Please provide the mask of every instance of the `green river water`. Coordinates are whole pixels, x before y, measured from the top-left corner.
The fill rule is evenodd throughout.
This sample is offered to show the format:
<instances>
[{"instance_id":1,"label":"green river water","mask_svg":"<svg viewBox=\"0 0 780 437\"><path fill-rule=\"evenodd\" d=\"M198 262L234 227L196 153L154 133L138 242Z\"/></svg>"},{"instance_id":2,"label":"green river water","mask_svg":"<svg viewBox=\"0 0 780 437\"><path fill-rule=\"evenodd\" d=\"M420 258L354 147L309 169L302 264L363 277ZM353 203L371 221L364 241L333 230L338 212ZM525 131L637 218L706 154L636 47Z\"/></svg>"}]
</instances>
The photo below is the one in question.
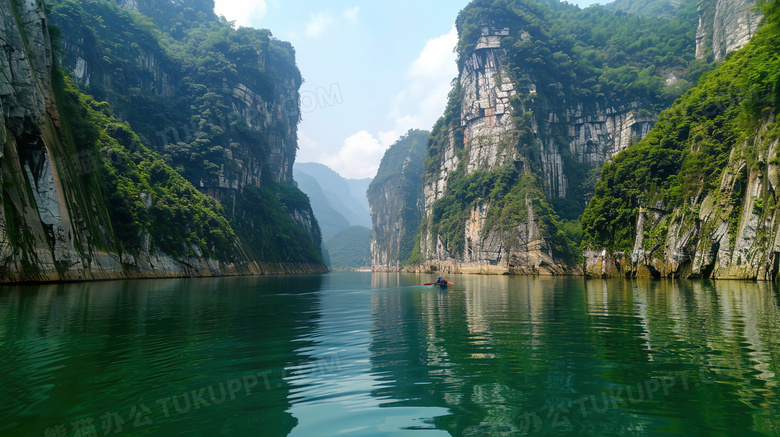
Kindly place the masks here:
<instances>
[{"instance_id":1,"label":"green river water","mask_svg":"<svg viewBox=\"0 0 780 437\"><path fill-rule=\"evenodd\" d=\"M780 436L780 293L775 285L738 282L592 280L559 278L455 276L446 291L418 285L432 280L429 276L358 273L307 277L239 278L91 283L0 288L0 436L58 437L141 436L541 436Z\"/></svg>"}]
</instances>

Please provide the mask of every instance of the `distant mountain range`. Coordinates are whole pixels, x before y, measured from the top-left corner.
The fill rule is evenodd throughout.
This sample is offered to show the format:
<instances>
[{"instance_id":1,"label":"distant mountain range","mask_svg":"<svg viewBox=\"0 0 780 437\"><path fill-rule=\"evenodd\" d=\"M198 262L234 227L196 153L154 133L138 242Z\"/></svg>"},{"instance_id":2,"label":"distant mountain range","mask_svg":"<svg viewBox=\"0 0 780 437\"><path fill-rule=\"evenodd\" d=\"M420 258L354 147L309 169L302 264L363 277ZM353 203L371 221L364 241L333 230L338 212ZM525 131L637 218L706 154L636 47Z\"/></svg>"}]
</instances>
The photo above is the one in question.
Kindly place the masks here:
<instances>
[{"instance_id":1,"label":"distant mountain range","mask_svg":"<svg viewBox=\"0 0 780 437\"><path fill-rule=\"evenodd\" d=\"M371 233L371 229L361 226L353 226L322 242L327 251L328 256L326 261L331 268L336 271L342 270L356 270L370 267L371 263L370 255L371 251L370 247Z\"/></svg>"},{"instance_id":2,"label":"distant mountain range","mask_svg":"<svg viewBox=\"0 0 780 437\"><path fill-rule=\"evenodd\" d=\"M372 179L346 179L325 165L317 163L296 163L294 167L294 179L302 191L309 196L322 231L324 241L351 226L360 226L371 228L371 218L366 193Z\"/></svg>"},{"instance_id":3,"label":"distant mountain range","mask_svg":"<svg viewBox=\"0 0 780 437\"><path fill-rule=\"evenodd\" d=\"M355 269L369 265L369 252L372 222L366 193L372 179L346 179L325 165L316 163L296 163L294 167L294 178L300 190L308 196L322 233L325 259L334 270Z\"/></svg>"}]
</instances>

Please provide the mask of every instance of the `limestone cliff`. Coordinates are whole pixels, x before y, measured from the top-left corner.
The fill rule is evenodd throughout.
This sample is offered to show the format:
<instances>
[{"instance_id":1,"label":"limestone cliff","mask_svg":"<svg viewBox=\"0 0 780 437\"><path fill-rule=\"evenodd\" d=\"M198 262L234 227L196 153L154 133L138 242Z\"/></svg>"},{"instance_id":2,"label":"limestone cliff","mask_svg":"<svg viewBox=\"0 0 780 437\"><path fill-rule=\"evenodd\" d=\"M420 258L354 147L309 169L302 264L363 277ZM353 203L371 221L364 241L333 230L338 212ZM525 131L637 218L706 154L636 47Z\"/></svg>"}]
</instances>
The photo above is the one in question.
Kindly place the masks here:
<instances>
[{"instance_id":1,"label":"limestone cliff","mask_svg":"<svg viewBox=\"0 0 780 437\"><path fill-rule=\"evenodd\" d=\"M399 271L407 264L416 244L417 228L422 217L423 201L422 179L427 141L431 132L412 130L388 149L383 158L377 175L369 187L368 194L373 225L371 240L371 263L374 271Z\"/></svg>"},{"instance_id":2,"label":"limestone cliff","mask_svg":"<svg viewBox=\"0 0 780 437\"><path fill-rule=\"evenodd\" d=\"M701 278L755 280L773 280L777 278L780 259L780 211L777 207L776 190L780 183L777 156L779 144L775 113L767 113L757 131L734 146L716 186L711 190L704 189L682 207L668 207L666 199L653 199L657 202L651 206L639 205L635 219L634 249L623 251L606 250L585 251L586 275L598 277L623 276L634 277Z\"/></svg>"},{"instance_id":3,"label":"limestone cliff","mask_svg":"<svg viewBox=\"0 0 780 437\"><path fill-rule=\"evenodd\" d=\"M105 0L93 0L77 3L67 0L53 0L52 21L62 30L62 64L88 93L110 103L114 114L130 123L145 145L154 149L198 188L230 206L231 221L240 227L245 188L275 184L293 185L292 171L297 149L297 125L300 120L299 94L302 78L295 64L294 50L290 44L273 38L270 31L245 28L218 35L217 29L229 27L214 14L212 1L183 2L162 0L119 1L120 9ZM312 240L320 240L319 231L308 225L314 221L305 209L293 212L300 226L307 227ZM167 38L159 38L157 30L167 34ZM150 31L149 20L159 28Z\"/></svg>"},{"instance_id":4,"label":"limestone cliff","mask_svg":"<svg viewBox=\"0 0 780 437\"><path fill-rule=\"evenodd\" d=\"M427 175L424 193L427 224L422 235L421 247L424 269L471 273L515 273L576 274L580 272L576 263L563 260L565 238L557 231L559 218L550 215L550 200L567 199L576 205L583 205L594 173L608 159L646 136L655 123L657 114L652 104L638 96L625 95L611 99L578 98L561 92L567 86L554 80L532 64L512 64L511 47L506 46L507 36L516 35L521 43L534 44L538 39L522 28L482 26L477 42L461 63L456 99L460 118L451 126L447 140L441 143L441 148L432 158L438 162ZM464 244L453 249L442 236L430 231L441 218L435 215L437 203L446 198L452 178L473 178L477 175L499 171L511 167L513 183L521 185L523 177L537 179L531 184L543 193L517 192L520 211L514 214L518 222L495 226L505 207L490 199L480 199L473 203L461 220Z\"/></svg>"},{"instance_id":5,"label":"limestone cliff","mask_svg":"<svg viewBox=\"0 0 780 437\"><path fill-rule=\"evenodd\" d=\"M700 18L719 6L674 1L674 18L628 18L605 8L591 8L585 12L564 3L514 0L509 7L499 2L475 1L459 15L459 74L446 113L433 130L424 178L424 202L420 241L418 270L502 274L582 274L578 258L578 220L592 194L601 167L619 153L645 138L656 124L659 112L669 105L697 80L702 61L693 69L697 46L694 37ZM579 30L593 25L594 20L604 29L624 24L621 36L609 41ZM598 52L617 54L612 58L601 58L596 69L583 54L594 58ZM727 13L753 16L747 1ZM740 19L718 21L733 34ZM545 29L557 29L565 33L566 26L574 26L564 38ZM724 53L740 46L736 41L722 48ZM670 57L658 57L663 50L670 50Z\"/></svg>"},{"instance_id":6,"label":"limestone cliff","mask_svg":"<svg viewBox=\"0 0 780 437\"><path fill-rule=\"evenodd\" d=\"M143 145L127 143L122 155L132 157L138 166L153 165L155 182L175 185L178 191L163 198L155 191L139 192L133 208L147 211L150 224L154 224L154 215L166 214L162 208L178 208L177 199L197 206L212 220L206 225L184 224L195 239L199 229L225 230L225 248L201 239L196 243L172 242L179 250L167 251L145 230L132 239L139 245L130 245L118 234L125 224L114 221L117 212L112 210L117 193L106 192L108 166L101 163L99 153L88 144L97 140L92 133L98 132L94 126L82 126L89 114L107 110L95 102L91 108L82 106L86 100L78 100L78 92L62 89L63 79L57 75L48 22L42 1L1 0L0 5L0 36L6 56L0 59L0 135L2 150L0 228L0 282L113 279L118 278L198 276L307 272L321 272L327 269L316 259L291 259L286 262L257 255L247 239L234 236L222 217L222 210L185 182ZM116 149L130 132L118 124L111 124L112 133L103 131L100 141ZM292 211L301 222L307 222L310 229L317 229L310 208L301 207L301 211ZM62 113L63 104L78 110ZM90 138L78 136L87 131Z\"/></svg>"},{"instance_id":7,"label":"limestone cliff","mask_svg":"<svg viewBox=\"0 0 780 437\"><path fill-rule=\"evenodd\" d=\"M524 220L508 229L492 230L486 225L491 204L489 199L480 199L468 209L458 231L465 234L463 246L453 248L447 238L432 230L444 217L438 213L437 202L457 202L461 199L446 199L452 174L468 177L478 172L491 172L508 165L517 167L521 173L531 172L523 152L516 147L521 139L515 121L516 114L510 99L519 96L533 98L538 95L538 86L529 75L521 83L511 79L501 38L510 35L510 28L493 28L485 26L481 30L481 34L473 50L463 62L456 90L457 124L448 133L438 153L432 157L437 162L426 175L424 190L424 225L420 245L424 270L470 273L564 273L568 269L551 255L551 247L542 235L534 216L531 195L522 200L526 208ZM578 114L578 123L571 125L569 141L581 151L584 159L604 162L607 150L628 146L633 129L643 129L626 123L631 111L614 112L610 107L610 116ZM529 138L537 150L548 196L565 196L568 186L558 145L538 138L553 130L561 128L559 114L550 111L547 120L531 120L533 134ZM516 245L506 244L514 238ZM604 139L596 145L593 139Z\"/></svg>"},{"instance_id":8,"label":"limestone cliff","mask_svg":"<svg viewBox=\"0 0 780 437\"><path fill-rule=\"evenodd\" d=\"M780 47L780 4L775 2L767 23L746 47L733 55L662 115L662 119L647 140L615 158L614 164L606 166L594 198L584 216L586 244L592 249L585 254L587 273L594 276L623 276L771 280L777 278L780 259L780 211L777 200L780 131L776 119L780 105L777 52Z\"/></svg>"},{"instance_id":9,"label":"limestone cliff","mask_svg":"<svg viewBox=\"0 0 780 437\"><path fill-rule=\"evenodd\" d=\"M757 0L699 0L698 4L699 18L699 24L696 36L696 57L702 59L711 58L716 61L722 61L727 54L740 49L746 45L758 29L762 16L757 9Z\"/></svg>"},{"instance_id":10,"label":"limestone cliff","mask_svg":"<svg viewBox=\"0 0 780 437\"><path fill-rule=\"evenodd\" d=\"M168 107L170 100L205 96L209 92L217 94L220 99L206 102L215 106L212 123L225 130L225 144L237 141L238 147L229 149L218 161L219 170L211 173L205 171L191 179L199 188L236 189L248 185L258 185L266 178L290 184L297 146L297 126L300 116L298 104L301 78L294 63L294 50L290 44L274 39L267 30L242 29L246 39L256 39L255 53L234 59L225 53L226 61L237 71L214 78L199 78L205 87L193 89L193 67L171 55L177 47L166 47L141 27L132 26L138 16L109 8L99 2L84 2L81 10L75 10L66 2L54 1L53 22L62 30L62 64L73 72L73 78L110 103L118 117L128 120L147 141L162 153L179 143L190 143L205 132L187 108L181 116L150 123L145 118L148 114L137 110L138 106L147 107L152 103L162 102ZM176 37L182 27L195 25L187 21L189 16L198 13L206 16L208 21L218 21L213 11L213 2L175 2L155 0L119 1L119 4L150 14L151 20L164 23L178 16L175 29L160 28ZM117 54L115 44L130 42L117 39L115 27L130 26L133 39L132 48ZM240 121L247 124L249 141L227 126ZM92 22L91 14L101 14L107 24L101 27ZM184 43L196 38L180 37Z\"/></svg>"}]
</instances>

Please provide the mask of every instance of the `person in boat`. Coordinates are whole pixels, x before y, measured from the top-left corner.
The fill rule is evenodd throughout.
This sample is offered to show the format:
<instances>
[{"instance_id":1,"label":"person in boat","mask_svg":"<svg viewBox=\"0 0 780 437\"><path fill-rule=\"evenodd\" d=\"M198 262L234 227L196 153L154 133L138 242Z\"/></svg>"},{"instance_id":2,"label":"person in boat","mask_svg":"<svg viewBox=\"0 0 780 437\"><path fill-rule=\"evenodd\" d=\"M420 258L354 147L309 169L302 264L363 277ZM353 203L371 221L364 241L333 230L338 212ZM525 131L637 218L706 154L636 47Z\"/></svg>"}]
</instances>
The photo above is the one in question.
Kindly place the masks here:
<instances>
[{"instance_id":1,"label":"person in boat","mask_svg":"<svg viewBox=\"0 0 780 437\"><path fill-rule=\"evenodd\" d=\"M435 285L446 286L448 285L448 282L441 277L439 277L435 284Z\"/></svg>"}]
</instances>

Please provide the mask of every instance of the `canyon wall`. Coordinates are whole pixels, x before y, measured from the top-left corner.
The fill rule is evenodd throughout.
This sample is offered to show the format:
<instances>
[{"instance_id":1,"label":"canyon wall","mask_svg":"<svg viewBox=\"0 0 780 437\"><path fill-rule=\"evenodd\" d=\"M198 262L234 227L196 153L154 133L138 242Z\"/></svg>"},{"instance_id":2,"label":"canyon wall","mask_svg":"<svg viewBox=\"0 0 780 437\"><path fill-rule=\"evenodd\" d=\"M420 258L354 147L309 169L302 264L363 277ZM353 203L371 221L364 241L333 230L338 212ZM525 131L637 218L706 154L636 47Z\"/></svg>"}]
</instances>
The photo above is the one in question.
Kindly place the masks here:
<instances>
[{"instance_id":1,"label":"canyon wall","mask_svg":"<svg viewBox=\"0 0 780 437\"><path fill-rule=\"evenodd\" d=\"M706 59L710 58L716 61L722 61L726 55L745 46L758 29L763 15L756 9L757 4L756 0L699 0L698 4L699 16L699 25L696 35L696 57L700 59Z\"/></svg>"},{"instance_id":2,"label":"canyon wall","mask_svg":"<svg viewBox=\"0 0 780 437\"><path fill-rule=\"evenodd\" d=\"M616 158L613 164L606 168L593 200L584 216L591 225L585 231L587 275L608 276L772 280L778 277L780 261L780 210L777 199L780 169L777 115L780 105L777 76L762 74L767 71L778 71L777 50L780 45L780 12L776 3L767 7L767 24L757 32L747 46L727 58L719 68L702 79L694 90L684 96L662 115L662 120L645 143ZM649 161L644 156L669 156L668 162ZM647 174L656 180L648 184Z\"/></svg>"},{"instance_id":3,"label":"canyon wall","mask_svg":"<svg viewBox=\"0 0 780 437\"><path fill-rule=\"evenodd\" d=\"M421 220L423 204L422 177L427 149L427 142L430 132L417 130L412 130L390 147L383 158L376 177L370 185L367 193L371 209L372 222L371 255L371 263L373 271L400 271L413 253L417 235L417 228Z\"/></svg>"},{"instance_id":4,"label":"canyon wall","mask_svg":"<svg viewBox=\"0 0 780 437\"><path fill-rule=\"evenodd\" d=\"M618 154L647 137L657 122L659 114L698 79L688 66L697 56L717 60L747 43L761 17L753 11L756 2L746 1L729 5L724 2L670 2L669 7L655 5L666 12L663 18L634 19L638 26L647 26L651 35L661 35L672 20L691 30L680 38L685 47L674 51L685 60L655 65L651 59L635 59L637 63L645 62L655 84L644 89L632 83L607 84L608 73L593 73L579 67L581 52L561 50L559 41L538 29L551 28L558 15L570 13L571 21L593 19L570 6L554 3L550 7L517 0L514 9L506 11L473 2L459 17L459 71L446 113L433 130L424 175L420 227L398 221L384 224L385 229L418 228L420 245L410 261L387 258L381 251L374 267L430 272L497 274L583 274L577 231L579 217L593 195L601 168ZM415 206L389 191L382 203ZM627 60L616 60L613 68L606 60L602 71L621 71ZM611 11L596 7L589 15L600 14L608 21ZM592 39L586 35L581 45L599 50ZM645 44L671 44L645 37ZM698 40L687 37L698 28ZM614 46L609 50L633 50ZM613 19L627 21L625 14ZM626 41L627 48L637 40Z\"/></svg>"},{"instance_id":5,"label":"canyon wall","mask_svg":"<svg viewBox=\"0 0 780 437\"><path fill-rule=\"evenodd\" d=\"M25 282L296 273L314 273L328 271L317 257L282 260L259 256L243 235L230 237L232 230L214 221L213 228L225 227L228 232L225 248L180 242L181 250L166 253L146 232L138 236L139 246L130 248L122 242L117 230L122 224L114 221L109 200L116 193L106 192L105 166L99 160L105 158L76 135L75 126L65 122L61 108L64 103L79 105L79 101L72 101L77 92L62 89L63 79L58 74L59 55L52 47L49 23L42 1L3 0L0 30L7 56L0 59L0 97L0 143L2 147L2 207L0 211L0 282ZM290 120L282 121L279 112L258 114L283 125L270 128L266 136L278 138L279 151L263 166L275 169L274 180L290 181L298 114L296 105ZM158 67L154 53L148 53L132 60L151 74L143 89L167 97L176 91L170 85L177 74ZM211 204L164 165L159 176L180 186L182 201L200 204L214 220L221 220L223 208ZM73 72L82 82L103 80L103 75L77 55L76 45L66 40L63 45L74 61ZM299 210L289 211L290 217L303 225L311 236L309 244L319 249L319 230L308 205L297 203ZM153 215L160 199L152 192L140 192L136 204ZM127 144L138 163L155 155L142 144ZM236 102L249 101L259 109L262 105L245 94L235 97L237 85L230 91ZM293 76L282 93L294 96L300 82ZM78 113L65 114L69 120L84 120L92 110L85 107ZM122 142L106 133L101 141L117 145ZM251 182L237 177L227 182L227 186ZM244 103L235 103L236 112L247 111ZM214 254L226 251L231 253L223 257ZM179 207L167 202L166 207Z\"/></svg>"}]
</instances>

